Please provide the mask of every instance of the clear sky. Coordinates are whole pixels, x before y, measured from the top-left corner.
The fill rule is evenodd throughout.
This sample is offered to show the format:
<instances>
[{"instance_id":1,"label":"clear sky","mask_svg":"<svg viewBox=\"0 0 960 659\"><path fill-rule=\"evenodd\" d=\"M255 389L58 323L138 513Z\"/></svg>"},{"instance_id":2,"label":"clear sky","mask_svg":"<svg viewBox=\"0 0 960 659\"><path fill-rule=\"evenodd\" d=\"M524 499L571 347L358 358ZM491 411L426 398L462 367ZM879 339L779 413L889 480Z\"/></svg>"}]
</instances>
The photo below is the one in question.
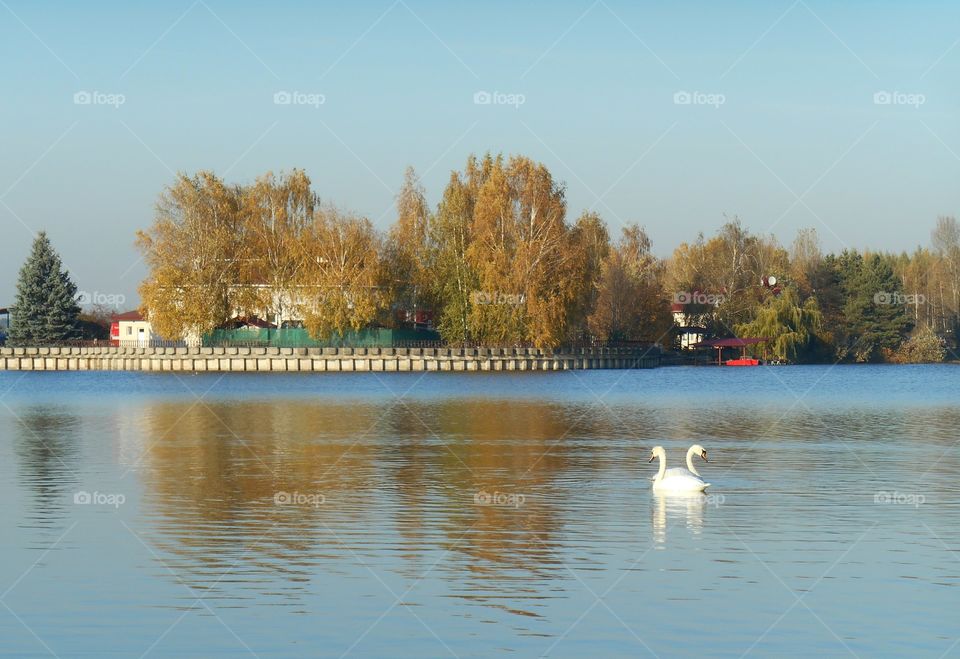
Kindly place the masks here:
<instances>
[{"instance_id":1,"label":"clear sky","mask_svg":"<svg viewBox=\"0 0 960 659\"><path fill-rule=\"evenodd\" d=\"M303 167L322 196L385 227L393 220L392 199L408 163L421 173L431 204L436 204L451 169L460 168L470 152L523 153L543 162L566 184L571 219L587 208L597 209L614 229L633 220L646 226L661 256L702 231L709 236L734 213L754 232L773 232L787 245L798 227L817 226L826 249L865 248L900 250L927 243L937 215L960 213L960 4L953 2L826 2L822 0L664 3L609 0L468 3L397 0L343 3L184 1L147 2L0 1L0 307L12 302L17 273L35 231L46 229L82 292L126 297L126 308L137 305L136 289L145 272L133 245L135 231L150 224L156 197L177 171L212 170L232 181L246 182L263 172ZM475 103L476 92L489 92L491 103Z\"/></svg>"}]
</instances>

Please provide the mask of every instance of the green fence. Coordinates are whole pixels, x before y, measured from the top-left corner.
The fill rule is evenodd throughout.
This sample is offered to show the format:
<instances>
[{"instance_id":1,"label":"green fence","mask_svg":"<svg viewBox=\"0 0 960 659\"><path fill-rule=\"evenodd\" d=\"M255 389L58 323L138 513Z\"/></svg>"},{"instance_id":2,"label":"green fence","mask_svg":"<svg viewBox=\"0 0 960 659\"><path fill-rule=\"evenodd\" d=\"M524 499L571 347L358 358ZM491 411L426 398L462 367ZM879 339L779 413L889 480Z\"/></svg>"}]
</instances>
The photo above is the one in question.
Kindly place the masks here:
<instances>
[{"instance_id":1,"label":"green fence","mask_svg":"<svg viewBox=\"0 0 960 659\"><path fill-rule=\"evenodd\" d=\"M427 330L370 328L356 332L352 331L342 335L337 333L324 340L314 340L305 329L290 329L249 329L215 330L203 337L203 346L232 346L307 347L389 347L439 341L440 337L436 331Z\"/></svg>"}]
</instances>

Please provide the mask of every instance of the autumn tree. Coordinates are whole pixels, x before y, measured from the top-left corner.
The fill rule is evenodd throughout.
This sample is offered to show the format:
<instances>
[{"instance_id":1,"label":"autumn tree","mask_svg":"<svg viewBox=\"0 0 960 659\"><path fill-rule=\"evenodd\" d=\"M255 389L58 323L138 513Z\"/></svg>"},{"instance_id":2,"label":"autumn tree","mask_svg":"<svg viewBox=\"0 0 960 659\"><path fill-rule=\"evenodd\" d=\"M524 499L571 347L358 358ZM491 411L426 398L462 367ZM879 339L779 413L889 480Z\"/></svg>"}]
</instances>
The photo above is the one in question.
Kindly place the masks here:
<instances>
[{"instance_id":1,"label":"autumn tree","mask_svg":"<svg viewBox=\"0 0 960 659\"><path fill-rule=\"evenodd\" d=\"M744 228L739 218L735 217L723 225L715 237L706 242L701 234L696 242L689 244L684 243L674 251L667 269L667 283L674 295L700 293L717 302L706 312L698 314L718 333L733 334L735 326L750 320L755 309L767 297L762 285L762 279L772 275L782 279L789 266L789 256L772 236L756 236Z\"/></svg>"},{"instance_id":2,"label":"autumn tree","mask_svg":"<svg viewBox=\"0 0 960 659\"><path fill-rule=\"evenodd\" d=\"M258 178L254 184L242 190L242 204L246 259L240 262L243 285L237 296L243 297L243 306L266 310L268 319L280 326L285 320L289 320L295 307L297 294L294 288L301 265L302 250L300 246L305 232L311 224L318 198L311 188L311 181L302 170L294 170L289 174L276 177L271 173Z\"/></svg>"},{"instance_id":3,"label":"autumn tree","mask_svg":"<svg viewBox=\"0 0 960 659\"><path fill-rule=\"evenodd\" d=\"M602 263L596 307L588 321L591 333L602 340L660 342L663 338L671 324L666 294L662 285L663 263L652 254L651 242L645 231L637 225L629 225L623 229L620 240L613 246Z\"/></svg>"},{"instance_id":4,"label":"autumn tree","mask_svg":"<svg viewBox=\"0 0 960 659\"><path fill-rule=\"evenodd\" d=\"M940 260L943 277L939 279L936 294L936 298L940 300L940 305L944 312L940 330L956 332L960 325L960 226L954 217L939 217L931 238L933 251L937 254Z\"/></svg>"},{"instance_id":5,"label":"autumn tree","mask_svg":"<svg viewBox=\"0 0 960 659\"><path fill-rule=\"evenodd\" d=\"M239 187L227 185L211 172L201 172L191 177L183 174L160 196L153 225L148 230L138 232L137 244L148 267L148 276L140 286L141 312L150 319L154 331L164 338L173 339L202 336L226 321L240 305L242 263L249 253L243 214L243 193Z\"/></svg>"},{"instance_id":6,"label":"autumn tree","mask_svg":"<svg viewBox=\"0 0 960 659\"><path fill-rule=\"evenodd\" d=\"M567 333L569 339L575 341L586 339L590 332L589 319L596 309L599 299L603 264L610 253L610 241L608 229L601 217L596 212L584 211L571 229L569 236L572 274L573 281L579 282L575 296L568 308Z\"/></svg>"},{"instance_id":7,"label":"autumn tree","mask_svg":"<svg viewBox=\"0 0 960 659\"><path fill-rule=\"evenodd\" d=\"M430 212L425 195L425 191L412 167L408 167L404 176L404 182L396 198L397 220L390 229L385 247L384 262L389 289L388 294L393 305L400 310L415 313L419 307L431 305L428 269L430 246Z\"/></svg>"},{"instance_id":8,"label":"autumn tree","mask_svg":"<svg viewBox=\"0 0 960 659\"><path fill-rule=\"evenodd\" d=\"M431 295L437 306L436 313L437 328L445 339L453 343L464 343L471 339L469 315L471 307L471 296L478 290L479 282L478 274L468 262L466 254L472 240L472 221L475 191L469 180L465 181L461 175L453 172L447 185L430 229L429 279Z\"/></svg>"},{"instance_id":9,"label":"autumn tree","mask_svg":"<svg viewBox=\"0 0 960 659\"><path fill-rule=\"evenodd\" d=\"M811 227L799 230L791 246L790 255L790 275L797 286L801 295L808 296L812 294L818 283L817 279L823 259L820 240L816 229Z\"/></svg>"},{"instance_id":10,"label":"autumn tree","mask_svg":"<svg viewBox=\"0 0 960 659\"><path fill-rule=\"evenodd\" d=\"M310 334L317 339L325 339L336 333L342 335L351 330L358 331L369 325L383 309L386 303L381 257L381 239L369 220L344 213L335 208L328 206L315 209L311 225L304 231L300 244L300 258L303 265L298 272L296 283L300 292L297 310Z\"/></svg>"}]
</instances>

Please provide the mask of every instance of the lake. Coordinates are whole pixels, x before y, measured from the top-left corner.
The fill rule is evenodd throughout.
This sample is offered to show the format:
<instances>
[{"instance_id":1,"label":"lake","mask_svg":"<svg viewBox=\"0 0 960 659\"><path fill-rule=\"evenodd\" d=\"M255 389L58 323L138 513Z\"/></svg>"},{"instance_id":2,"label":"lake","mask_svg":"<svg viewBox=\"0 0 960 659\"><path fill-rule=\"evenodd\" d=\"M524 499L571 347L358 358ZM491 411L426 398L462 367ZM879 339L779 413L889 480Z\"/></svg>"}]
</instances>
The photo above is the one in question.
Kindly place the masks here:
<instances>
[{"instance_id":1,"label":"lake","mask_svg":"<svg viewBox=\"0 0 960 659\"><path fill-rule=\"evenodd\" d=\"M0 372L0 654L13 657L336 657L831 656L960 657L960 370L942 366L807 366L497 374L189 374ZM657 464L647 464L652 446L663 445L674 467L694 441L707 447L709 462L696 464L711 486L703 497L654 496L649 485Z\"/></svg>"}]
</instances>

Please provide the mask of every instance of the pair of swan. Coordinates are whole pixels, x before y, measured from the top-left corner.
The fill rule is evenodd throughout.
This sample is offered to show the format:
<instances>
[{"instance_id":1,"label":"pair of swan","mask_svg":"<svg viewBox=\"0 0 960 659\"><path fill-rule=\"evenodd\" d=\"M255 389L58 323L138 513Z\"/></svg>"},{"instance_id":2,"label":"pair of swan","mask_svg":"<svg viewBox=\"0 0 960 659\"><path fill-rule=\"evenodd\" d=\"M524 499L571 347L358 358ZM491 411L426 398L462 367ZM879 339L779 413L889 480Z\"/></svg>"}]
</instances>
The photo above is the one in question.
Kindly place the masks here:
<instances>
[{"instance_id":1,"label":"pair of swan","mask_svg":"<svg viewBox=\"0 0 960 659\"><path fill-rule=\"evenodd\" d=\"M695 444L688 450L686 458L687 468L676 468L666 469L666 452L662 446L658 446L653 449L648 463L659 457L659 470L653 481L653 490L658 491L678 491L695 492L702 491L710 485L704 481L694 466L692 459L695 454L707 462L707 452L700 444Z\"/></svg>"}]
</instances>

